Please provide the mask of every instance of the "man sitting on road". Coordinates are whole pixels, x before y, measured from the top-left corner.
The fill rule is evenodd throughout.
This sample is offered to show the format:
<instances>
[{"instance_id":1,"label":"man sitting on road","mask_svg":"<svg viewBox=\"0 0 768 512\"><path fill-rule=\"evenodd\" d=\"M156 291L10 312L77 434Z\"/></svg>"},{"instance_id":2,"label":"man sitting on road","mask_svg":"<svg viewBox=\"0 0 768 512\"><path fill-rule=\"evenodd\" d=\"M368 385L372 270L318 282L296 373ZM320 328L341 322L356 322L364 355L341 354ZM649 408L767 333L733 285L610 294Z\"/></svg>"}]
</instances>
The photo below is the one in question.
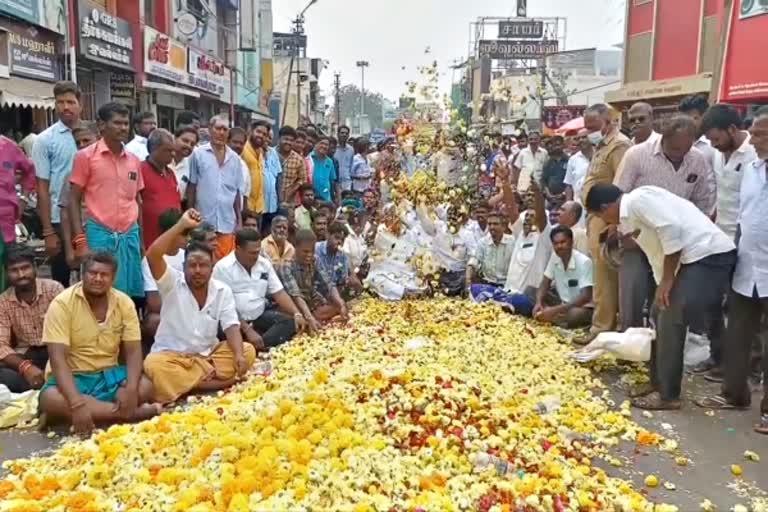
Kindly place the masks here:
<instances>
[{"instance_id":1,"label":"man sitting on road","mask_svg":"<svg viewBox=\"0 0 768 512\"><path fill-rule=\"evenodd\" d=\"M144 281L145 299L144 314L142 320L142 343L146 354L153 343L154 337L160 322L161 300L156 281L152 274L146 256L142 261L142 269ZM184 248L187 244L187 235L182 233L164 256L167 265L182 273L185 254ZM182 215L179 210L171 209L161 213L159 220L159 229L161 234L169 230L178 222Z\"/></svg>"},{"instance_id":2,"label":"man sitting on road","mask_svg":"<svg viewBox=\"0 0 768 512\"><path fill-rule=\"evenodd\" d=\"M292 298L308 323L309 328L313 333L321 329L321 322L327 322L339 315L345 321L349 318L346 305L335 287L327 281L323 275L317 268L315 262L315 247L317 239L312 231L306 230L298 230L296 237L296 258L278 269L278 273L285 287L286 291Z\"/></svg>"},{"instance_id":3,"label":"man sitting on road","mask_svg":"<svg viewBox=\"0 0 768 512\"><path fill-rule=\"evenodd\" d=\"M506 281L510 262L515 243L515 236L505 234L505 226L506 222L504 216L498 212L493 212L487 215L487 226L489 233L486 237L480 240L476 253L468 262L466 274L466 290L474 295L480 292L473 286L480 285L493 286L499 288L503 287Z\"/></svg>"},{"instance_id":4,"label":"man sitting on road","mask_svg":"<svg viewBox=\"0 0 768 512\"><path fill-rule=\"evenodd\" d=\"M40 393L40 408L47 419L62 419L71 422L78 433L88 434L93 430L95 423L137 421L147 419L161 412L160 405L149 403L153 393L151 382L142 376L141 332L134 303L127 295L113 288L117 270L117 262L112 254L105 252L96 252L85 256L82 281L62 292L52 301L44 320L42 339L47 345L50 361L46 373L48 379ZM125 365L119 364L118 358L122 348Z\"/></svg>"},{"instance_id":5,"label":"man sitting on road","mask_svg":"<svg viewBox=\"0 0 768 512\"><path fill-rule=\"evenodd\" d=\"M340 223L334 223L329 227L327 240L318 242L315 247L315 262L317 269L324 277L326 281L336 288L342 296L356 296L363 292L363 285L353 272L348 258L342 249L347 235L347 227Z\"/></svg>"},{"instance_id":6,"label":"man sitting on road","mask_svg":"<svg viewBox=\"0 0 768 512\"><path fill-rule=\"evenodd\" d=\"M273 218L271 225L271 234L261 241L261 246L265 256L268 257L274 266L278 266L286 263L294 259L295 255L295 247L287 240L289 228L289 222L288 218L282 215L278 215Z\"/></svg>"},{"instance_id":7,"label":"man sitting on road","mask_svg":"<svg viewBox=\"0 0 768 512\"><path fill-rule=\"evenodd\" d=\"M261 236L258 231L245 228L236 232L236 242L235 251L222 259L214 267L213 278L229 286L233 292L243 337L257 349L275 347L291 339L298 330L302 330L307 325L303 316L289 295L284 291L283 286L268 258L261 255ZM290 316L275 309L267 309L267 298L268 294L280 309L290 314Z\"/></svg>"},{"instance_id":8,"label":"man sitting on road","mask_svg":"<svg viewBox=\"0 0 768 512\"><path fill-rule=\"evenodd\" d=\"M175 226L161 235L149 248L146 255L152 275L156 280L162 301L161 316L152 350L144 362L144 370L155 386L155 399L162 403L171 402L192 391L208 391L225 389L244 376L255 360L256 354L253 345L243 343L233 294L228 286L212 278L213 254L207 246L193 242L186 247L183 273L167 265L164 255L171 251L178 238L201 223L201 214L190 208ZM220 343L217 337L220 325L228 341Z\"/></svg>"},{"instance_id":9,"label":"man sitting on road","mask_svg":"<svg viewBox=\"0 0 768 512\"><path fill-rule=\"evenodd\" d=\"M537 300L533 312L534 318L540 321L552 323L561 327L572 329L591 325L593 312L592 297L593 276L591 259L582 253L574 249L573 231L565 226L556 226L550 233L554 253L551 257L537 292ZM557 292L557 300L547 300L553 281Z\"/></svg>"},{"instance_id":10,"label":"man sitting on road","mask_svg":"<svg viewBox=\"0 0 768 512\"><path fill-rule=\"evenodd\" d=\"M43 319L52 300L65 288L55 280L37 278L37 270L32 252L22 247L12 247L6 257L5 265L10 288L0 295L0 384L4 384L11 392L18 393L33 389L39 389L44 383L44 370L48 360L48 352L42 340Z\"/></svg>"}]
</instances>

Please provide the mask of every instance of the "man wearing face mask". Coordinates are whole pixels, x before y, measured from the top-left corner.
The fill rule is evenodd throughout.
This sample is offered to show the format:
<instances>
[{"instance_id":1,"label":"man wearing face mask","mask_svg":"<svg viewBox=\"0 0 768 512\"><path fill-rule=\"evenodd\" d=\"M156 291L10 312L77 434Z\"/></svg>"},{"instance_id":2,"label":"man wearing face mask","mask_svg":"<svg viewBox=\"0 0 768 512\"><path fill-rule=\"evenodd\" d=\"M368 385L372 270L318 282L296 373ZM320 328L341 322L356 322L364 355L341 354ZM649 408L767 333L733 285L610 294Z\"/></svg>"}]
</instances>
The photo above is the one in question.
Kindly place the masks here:
<instances>
[{"instance_id":1,"label":"man wearing face mask","mask_svg":"<svg viewBox=\"0 0 768 512\"><path fill-rule=\"evenodd\" d=\"M695 124L689 116L679 115L670 119L660 139L635 146L628 150L621 164L621 168L614 182L623 192L628 193L641 186L657 186L689 200L708 216L713 213L717 194L716 178L712 168L705 155L693 146L697 136ZM619 274L620 306L620 328L643 327L643 307L646 302L650 305L655 289L652 271L645 255L631 236L622 239L623 252ZM713 315L712 320L722 321L722 315ZM721 332L721 328L714 328L715 333Z\"/></svg>"},{"instance_id":2,"label":"man wearing face mask","mask_svg":"<svg viewBox=\"0 0 768 512\"><path fill-rule=\"evenodd\" d=\"M624 155L631 145L630 140L619 132L612 120L609 106L601 103L590 106L585 112L584 119L587 139L591 142L595 149L586 178L582 187L581 196L584 202L594 184L608 184L612 183ZM592 325L589 334L574 341L584 344L589 343L601 332L615 330L618 307L618 275L605 259L601 247L602 242L609 236L613 236L608 231L608 225L596 215L588 215L587 228L594 268L594 277L593 300L595 307Z\"/></svg>"}]
</instances>

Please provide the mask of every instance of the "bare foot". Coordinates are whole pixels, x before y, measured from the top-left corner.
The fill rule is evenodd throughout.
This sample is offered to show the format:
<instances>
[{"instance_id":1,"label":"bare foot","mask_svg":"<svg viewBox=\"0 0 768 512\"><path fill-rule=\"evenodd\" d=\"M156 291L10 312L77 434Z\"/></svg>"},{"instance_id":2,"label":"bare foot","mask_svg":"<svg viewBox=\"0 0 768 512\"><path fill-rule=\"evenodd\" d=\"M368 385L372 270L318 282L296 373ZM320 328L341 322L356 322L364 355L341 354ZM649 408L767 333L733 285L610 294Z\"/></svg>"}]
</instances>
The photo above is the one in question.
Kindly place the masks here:
<instances>
[{"instance_id":1,"label":"bare foot","mask_svg":"<svg viewBox=\"0 0 768 512\"><path fill-rule=\"evenodd\" d=\"M141 421L149 419L162 413L163 409L162 405L158 403L146 403L139 406L136 411L135 418L137 421Z\"/></svg>"}]
</instances>

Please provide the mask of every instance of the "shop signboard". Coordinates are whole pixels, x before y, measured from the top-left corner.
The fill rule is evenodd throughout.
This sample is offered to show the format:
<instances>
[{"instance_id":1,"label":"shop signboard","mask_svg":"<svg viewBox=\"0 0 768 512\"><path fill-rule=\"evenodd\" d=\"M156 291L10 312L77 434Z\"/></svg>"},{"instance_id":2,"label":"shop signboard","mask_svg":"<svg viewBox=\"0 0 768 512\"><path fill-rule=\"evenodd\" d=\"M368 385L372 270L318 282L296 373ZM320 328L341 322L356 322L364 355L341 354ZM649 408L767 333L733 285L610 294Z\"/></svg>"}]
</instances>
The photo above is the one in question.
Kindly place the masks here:
<instances>
[{"instance_id":1,"label":"shop signboard","mask_svg":"<svg viewBox=\"0 0 768 512\"><path fill-rule=\"evenodd\" d=\"M541 39L544 35L544 25L543 21L531 21L509 20L499 22L498 38L505 38L532 39Z\"/></svg>"},{"instance_id":2,"label":"shop signboard","mask_svg":"<svg viewBox=\"0 0 768 512\"><path fill-rule=\"evenodd\" d=\"M723 59L722 76L720 83L719 97L720 101L740 103L765 103L768 99L768 60L755 56L755 41L763 41L768 30L768 16L759 15L768 13L768 0L741 1L732 3L732 14L730 18L730 28Z\"/></svg>"},{"instance_id":3,"label":"shop signboard","mask_svg":"<svg viewBox=\"0 0 768 512\"><path fill-rule=\"evenodd\" d=\"M223 96L225 86L230 83L229 71L224 65L224 63L196 49L189 47L187 52L188 74L188 85L214 95L219 96ZM229 94L228 90L225 94Z\"/></svg>"},{"instance_id":4,"label":"shop signboard","mask_svg":"<svg viewBox=\"0 0 768 512\"><path fill-rule=\"evenodd\" d=\"M168 36L149 27L145 27L144 34L144 69L147 74L181 84L188 82L186 46L174 40Z\"/></svg>"},{"instance_id":5,"label":"shop signboard","mask_svg":"<svg viewBox=\"0 0 768 512\"><path fill-rule=\"evenodd\" d=\"M110 92L112 101L118 102L130 106L134 106L135 102L135 84L134 75L130 73L116 72L112 72L110 75Z\"/></svg>"},{"instance_id":6,"label":"shop signboard","mask_svg":"<svg viewBox=\"0 0 768 512\"><path fill-rule=\"evenodd\" d=\"M582 117L586 108L586 105L569 105L565 106L545 106L542 110L542 123L545 134L549 134L553 133L558 129L574 119Z\"/></svg>"},{"instance_id":7,"label":"shop signboard","mask_svg":"<svg viewBox=\"0 0 768 512\"><path fill-rule=\"evenodd\" d=\"M40 80L53 82L62 79L61 68L59 64L57 46L60 36L32 26L0 21L0 30L7 30L7 41L10 69L10 74Z\"/></svg>"},{"instance_id":8,"label":"shop signboard","mask_svg":"<svg viewBox=\"0 0 768 512\"><path fill-rule=\"evenodd\" d=\"M531 41L517 40L480 40L478 49L479 57L486 57L496 60L517 60L538 59L558 52L558 41L554 40Z\"/></svg>"},{"instance_id":9,"label":"shop signboard","mask_svg":"<svg viewBox=\"0 0 768 512\"><path fill-rule=\"evenodd\" d=\"M0 3L0 13L10 15L59 34L63 34L66 30L66 18L67 14L66 5L67 0L2 0Z\"/></svg>"},{"instance_id":10,"label":"shop signboard","mask_svg":"<svg viewBox=\"0 0 768 512\"><path fill-rule=\"evenodd\" d=\"M78 29L80 53L89 60L132 71L136 68L133 55L134 42L130 25L127 21L111 15L100 8L84 0L80 0L78 4Z\"/></svg>"}]
</instances>

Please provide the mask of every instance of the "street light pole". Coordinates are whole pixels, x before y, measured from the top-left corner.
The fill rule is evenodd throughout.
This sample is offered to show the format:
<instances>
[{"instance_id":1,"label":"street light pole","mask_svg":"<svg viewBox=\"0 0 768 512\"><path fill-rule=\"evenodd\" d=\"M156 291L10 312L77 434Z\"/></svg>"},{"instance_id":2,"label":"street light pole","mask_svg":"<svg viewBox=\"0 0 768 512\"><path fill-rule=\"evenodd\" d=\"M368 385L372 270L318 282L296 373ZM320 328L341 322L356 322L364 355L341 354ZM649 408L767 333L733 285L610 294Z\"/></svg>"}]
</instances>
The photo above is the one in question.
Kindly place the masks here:
<instances>
[{"instance_id":1,"label":"street light pole","mask_svg":"<svg viewBox=\"0 0 768 512\"><path fill-rule=\"evenodd\" d=\"M291 81L293 73L294 60L296 62L297 88L297 128L300 124L301 100L301 81L300 58L300 45L304 31L304 16L308 9L319 0L310 0L309 2L293 21L294 25L293 32L295 36L295 42L289 66L288 80L286 90L285 103L283 107L283 124L285 124L285 118L290 96Z\"/></svg>"},{"instance_id":2,"label":"street light pole","mask_svg":"<svg viewBox=\"0 0 768 512\"><path fill-rule=\"evenodd\" d=\"M365 107L364 103L365 89L365 82L364 78L365 74L365 68L370 66L369 61L361 61L363 60L355 62L357 67L361 68L361 104L360 115L359 128L362 133L362 120L365 115Z\"/></svg>"}]
</instances>

